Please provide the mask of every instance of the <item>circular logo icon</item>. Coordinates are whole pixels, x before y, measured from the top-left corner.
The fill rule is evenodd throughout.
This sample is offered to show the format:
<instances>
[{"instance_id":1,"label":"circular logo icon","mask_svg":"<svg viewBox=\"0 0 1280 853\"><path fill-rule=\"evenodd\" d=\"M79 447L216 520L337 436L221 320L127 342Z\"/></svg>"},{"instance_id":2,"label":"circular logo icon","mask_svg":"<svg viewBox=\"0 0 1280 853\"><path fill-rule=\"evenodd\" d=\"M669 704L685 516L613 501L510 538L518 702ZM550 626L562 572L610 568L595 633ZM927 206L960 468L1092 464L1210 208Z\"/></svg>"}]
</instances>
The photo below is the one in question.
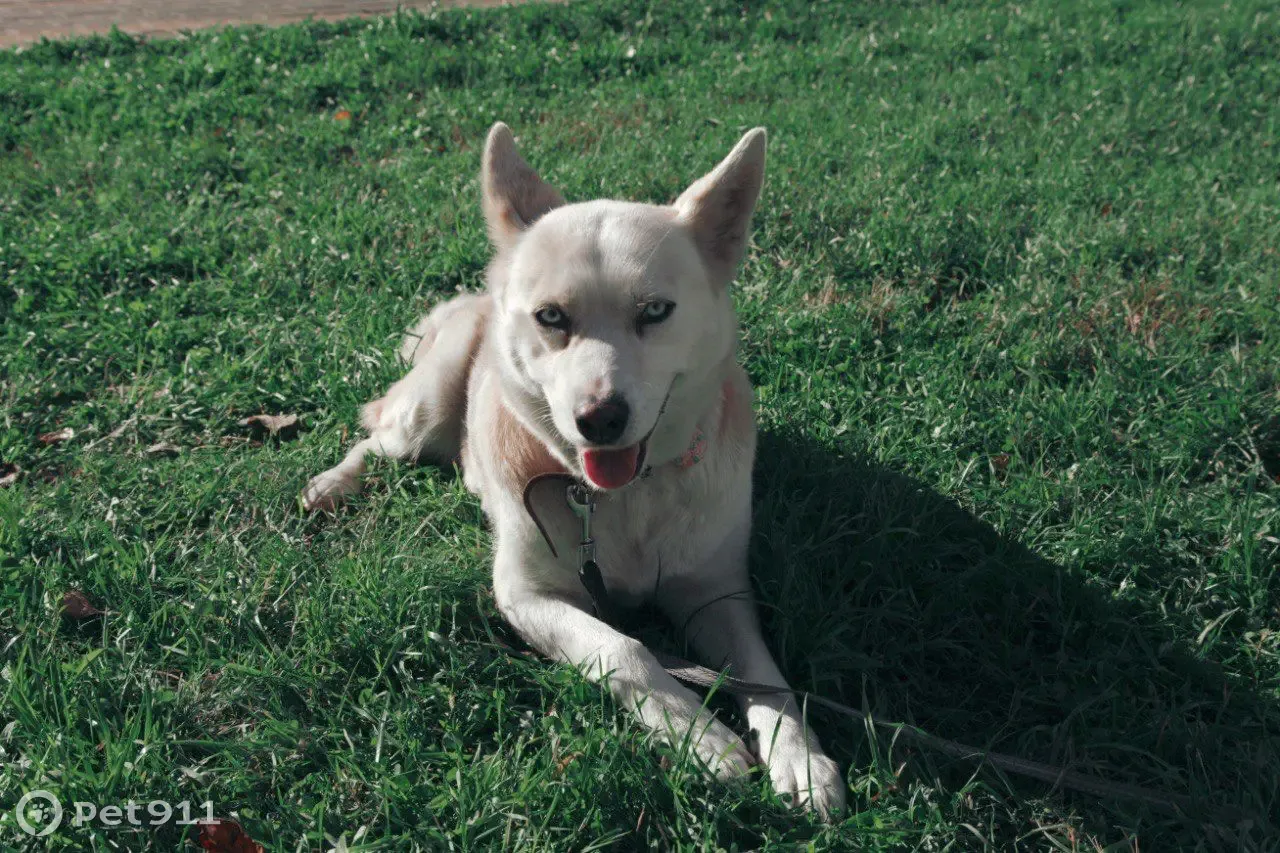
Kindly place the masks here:
<instances>
[{"instance_id":1,"label":"circular logo icon","mask_svg":"<svg viewBox=\"0 0 1280 853\"><path fill-rule=\"evenodd\" d=\"M41 837L49 834L56 830L62 821L63 810L59 800L48 791L37 790L26 793L18 802L15 809L16 820L20 828L32 836Z\"/></svg>"}]
</instances>

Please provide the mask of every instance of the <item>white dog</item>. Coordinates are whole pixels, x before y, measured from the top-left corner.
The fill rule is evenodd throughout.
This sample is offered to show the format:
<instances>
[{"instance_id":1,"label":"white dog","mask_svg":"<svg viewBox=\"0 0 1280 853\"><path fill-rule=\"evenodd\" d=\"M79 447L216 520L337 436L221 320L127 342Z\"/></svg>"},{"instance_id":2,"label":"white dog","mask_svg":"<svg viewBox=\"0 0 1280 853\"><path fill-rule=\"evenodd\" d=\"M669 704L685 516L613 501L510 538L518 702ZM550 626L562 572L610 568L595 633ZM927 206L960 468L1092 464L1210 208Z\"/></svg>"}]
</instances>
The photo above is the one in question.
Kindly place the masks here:
<instances>
[{"instance_id":1,"label":"white dog","mask_svg":"<svg viewBox=\"0 0 1280 853\"><path fill-rule=\"evenodd\" d=\"M699 696L675 680L643 645L595 616L593 597L580 579L582 524L566 504L563 482L575 480L595 504L591 533L608 600L628 606L651 600L687 631L692 646L706 663L748 681L787 686L762 638L746 573L755 439L751 386L735 355L737 324L729 293L765 173L765 132L752 129L714 170L690 186L670 207L605 200L568 204L522 160L508 127L498 122L488 135L482 166L483 209L495 250L485 294L459 296L434 309L407 338L402 352L412 371L363 411L369 437L356 444L341 464L310 481L303 498L308 508L329 508L358 489L367 453L448 463L460 458L467 487L479 496L495 532L494 590L500 611L533 647L601 679L644 724L673 744L688 743L705 765L722 778L744 774L755 760L741 738L705 710ZM791 692L740 697L775 790L826 815L840 809L846 796L842 777L804 721Z\"/></svg>"}]
</instances>

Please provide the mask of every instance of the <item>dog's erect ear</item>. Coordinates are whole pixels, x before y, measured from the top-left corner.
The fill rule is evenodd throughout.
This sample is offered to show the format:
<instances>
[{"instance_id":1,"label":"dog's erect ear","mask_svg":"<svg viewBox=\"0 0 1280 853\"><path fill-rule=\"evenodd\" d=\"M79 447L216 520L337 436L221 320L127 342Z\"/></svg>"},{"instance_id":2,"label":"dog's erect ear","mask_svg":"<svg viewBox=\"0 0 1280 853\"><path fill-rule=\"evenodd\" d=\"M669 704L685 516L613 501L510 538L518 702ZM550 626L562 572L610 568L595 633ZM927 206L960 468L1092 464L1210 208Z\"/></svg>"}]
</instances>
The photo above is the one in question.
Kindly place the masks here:
<instances>
[{"instance_id":1,"label":"dog's erect ear","mask_svg":"<svg viewBox=\"0 0 1280 853\"><path fill-rule=\"evenodd\" d=\"M715 169L692 184L674 203L678 216L691 229L696 243L714 283L725 287L731 282L745 249L753 211L762 186L765 166L766 134L764 128L755 128L744 135L732 151Z\"/></svg>"},{"instance_id":2,"label":"dog's erect ear","mask_svg":"<svg viewBox=\"0 0 1280 853\"><path fill-rule=\"evenodd\" d=\"M519 234L545 213L565 203L558 191L542 180L517 151L511 131L505 123L496 122L489 132L483 154L481 176L483 209L491 239L498 249L507 248L515 242Z\"/></svg>"}]
</instances>

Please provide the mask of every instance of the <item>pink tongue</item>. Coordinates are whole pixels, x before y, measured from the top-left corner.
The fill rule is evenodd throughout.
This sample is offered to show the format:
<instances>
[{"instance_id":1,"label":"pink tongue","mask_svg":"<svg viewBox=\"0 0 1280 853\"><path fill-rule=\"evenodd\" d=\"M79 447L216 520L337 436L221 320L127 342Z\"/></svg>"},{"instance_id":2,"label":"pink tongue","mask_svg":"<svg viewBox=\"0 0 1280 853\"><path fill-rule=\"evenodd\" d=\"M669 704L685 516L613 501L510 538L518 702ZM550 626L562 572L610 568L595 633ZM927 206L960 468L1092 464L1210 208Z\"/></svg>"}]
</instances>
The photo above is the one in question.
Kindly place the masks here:
<instances>
[{"instance_id":1,"label":"pink tongue","mask_svg":"<svg viewBox=\"0 0 1280 853\"><path fill-rule=\"evenodd\" d=\"M590 449L583 451L582 455L586 477L596 486L606 489L615 489L626 485L636 477L640 445L637 444L627 448L615 450Z\"/></svg>"}]
</instances>

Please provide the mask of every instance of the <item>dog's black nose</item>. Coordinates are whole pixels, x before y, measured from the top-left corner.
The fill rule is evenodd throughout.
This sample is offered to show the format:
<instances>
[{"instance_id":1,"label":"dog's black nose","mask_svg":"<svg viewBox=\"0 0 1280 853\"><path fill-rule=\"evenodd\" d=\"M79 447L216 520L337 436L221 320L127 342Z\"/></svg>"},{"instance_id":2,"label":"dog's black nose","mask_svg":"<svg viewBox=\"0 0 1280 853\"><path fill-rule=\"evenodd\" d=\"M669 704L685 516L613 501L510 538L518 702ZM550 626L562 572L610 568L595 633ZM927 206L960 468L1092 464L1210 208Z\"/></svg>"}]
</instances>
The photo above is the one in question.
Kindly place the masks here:
<instances>
[{"instance_id":1,"label":"dog's black nose","mask_svg":"<svg viewBox=\"0 0 1280 853\"><path fill-rule=\"evenodd\" d=\"M629 406L621 396L615 394L600 402L588 404L577 411L575 417L577 427L582 436L588 441L594 444L611 444L617 441L625 432L629 418Z\"/></svg>"}]
</instances>

